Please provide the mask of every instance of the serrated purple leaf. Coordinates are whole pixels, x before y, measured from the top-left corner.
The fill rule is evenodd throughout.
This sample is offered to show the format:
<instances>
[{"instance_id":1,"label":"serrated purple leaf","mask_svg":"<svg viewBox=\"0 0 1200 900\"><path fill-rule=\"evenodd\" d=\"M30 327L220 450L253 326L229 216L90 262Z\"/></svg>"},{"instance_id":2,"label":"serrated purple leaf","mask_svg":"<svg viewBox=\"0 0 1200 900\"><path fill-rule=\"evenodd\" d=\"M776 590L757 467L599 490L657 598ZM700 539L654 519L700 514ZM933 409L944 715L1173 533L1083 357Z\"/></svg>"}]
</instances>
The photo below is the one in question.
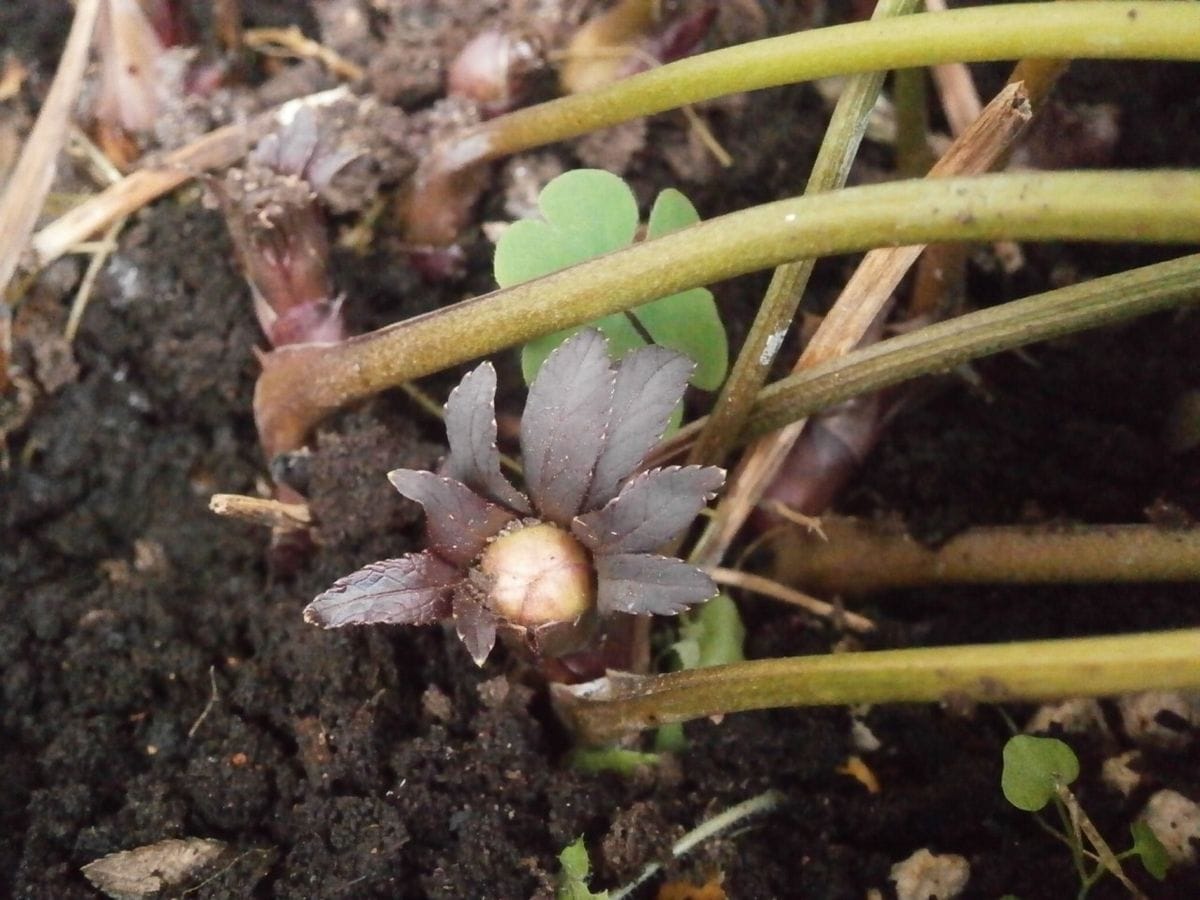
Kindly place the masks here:
<instances>
[{"instance_id":1,"label":"serrated purple leaf","mask_svg":"<svg viewBox=\"0 0 1200 900\"><path fill-rule=\"evenodd\" d=\"M495 616L481 604L464 593L458 593L453 600L453 615L458 635L477 665L482 666L496 643L497 621Z\"/></svg>"},{"instance_id":2,"label":"serrated purple leaf","mask_svg":"<svg viewBox=\"0 0 1200 900\"><path fill-rule=\"evenodd\" d=\"M335 628L351 625L392 624L429 624L444 618L451 612L451 589L463 579L462 572L427 551L370 564L342 578L312 601L304 611L305 621L326 628Z\"/></svg>"},{"instance_id":3,"label":"serrated purple leaf","mask_svg":"<svg viewBox=\"0 0 1200 900\"><path fill-rule=\"evenodd\" d=\"M466 566L478 556L490 538L494 537L515 516L510 512L485 500L455 479L420 470L398 469L388 473L389 480L400 493L422 505L426 513L426 542L431 550L446 561L459 566Z\"/></svg>"},{"instance_id":4,"label":"serrated purple leaf","mask_svg":"<svg viewBox=\"0 0 1200 900\"><path fill-rule=\"evenodd\" d=\"M501 472L494 401L496 385L496 375L493 365L485 362L467 374L451 393L445 405L445 423L450 452L445 467L445 474L460 481L479 494L524 514L532 512L527 499L509 483Z\"/></svg>"},{"instance_id":5,"label":"serrated purple leaf","mask_svg":"<svg viewBox=\"0 0 1200 900\"><path fill-rule=\"evenodd\" d=\"M617 611L639 615L677 615L693 605L710 599L718 593L717 586L709 576L695 567L676 559L646 554L616 554L596 557L595 564L598 576L597 606L601 614Z\"/></svg>"},{"instance_id":6,"label":"serrated purple leaf","mask_svg":"<svg viewBox=\"0 0 1200 900\"><path fill-rule=\"evenodd\" d=\"M564 342L547 358L530 388L521 426L521 441L526 480L532 502L543 516L565 527L581 509L591 484L597 461L605 445L614 387L614 376L604 337L595 329L585 329Z\"/></svg>"},{"instance_id":7,"label":"serrated purple leaf","mask_svg":"<svg viewBox=\"0 0 1200 900\"><path fill-rule=\"evenodd\" d=\"M644 473L627 482L617 497L601 509L578 517L572 523L571 530L591 552L599 554L642 553L655 551L686 528L724 483L724 470L714 467L689 466L658 469Z\"/></svg>"},{"instance_id":8,"label":"serrated purple leaf","mask_svg":"<svg viewBox=\"0 0 1200 900\"><path fill-rule=\"evenodd\" d=\"M695 364L684 355L658 346L648 346L631 351L622 359L616 374L608 438L597 462L592 482L583 509L596 509L616 496L620 483L635 471L661 437L674 410L682 397Z\"/></svg>"}]
</instances>

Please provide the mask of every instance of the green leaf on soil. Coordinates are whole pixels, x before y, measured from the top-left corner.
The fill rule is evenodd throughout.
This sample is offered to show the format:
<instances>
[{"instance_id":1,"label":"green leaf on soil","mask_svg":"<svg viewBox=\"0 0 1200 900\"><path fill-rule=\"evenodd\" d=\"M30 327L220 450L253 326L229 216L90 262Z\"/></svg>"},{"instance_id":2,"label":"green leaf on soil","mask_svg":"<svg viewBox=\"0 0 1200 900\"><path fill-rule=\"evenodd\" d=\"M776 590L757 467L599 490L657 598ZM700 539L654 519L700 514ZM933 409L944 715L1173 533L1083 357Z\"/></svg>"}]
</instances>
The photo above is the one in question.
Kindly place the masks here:
<instances>
[{"instance_id":1,"label":"green leaf on soil","mask_svg":"<svg viewBox=\"0 0 1200 900\"><path fill-rule=\"evenodd\" d=\"M572 767L589 774L597 774L601 772L610 771L626 777L631 776L641 769L657 765L661 758L661 754L637 751L618 747L604 747L602 748L579 748L572 752L570 759Z\"/></svg>"},{"instance_id":2,"label":"green leaf on soil","mask_svg":"<svg viewBox=\"0 0 1200 900\"><path fill-rule=\"evenodd\" d=\"M692 611L680 616L679 640L672 646L683 669L694 669L743 661L745 630L734 601L724 592Z\"/></svg>"},{"instance_id":3,"label":"green leaf on soil","mask_svg":"<svg viewBox=\"0 0 1200 900\"><path fill-rule=\"evenodd\" d=\"M1056 795L1056 784L1068 785L1079 775L1079 761L1073 750L1061 740L1023 735L1016 735L1007 742L1003 751L1002 790L1006 798L1013 806L1026 811L1039 811Z\"/></svg>"},{"instance_id":4,"label":"green leaf on soil","mask_svg":"<svg viewBox=\"0 0 1200 900\"><path fill-rule=\"evenodd\" d=\"M638 232L638 208L632 191L622 179L603 170L584 169L567 172L551 181L538 196L543 219L526 219L512 223L497 243L494 265L496 281L502 288L530 280L630 245ZM588 324L601 330L610 341L610 352L615 359L646 343L644 333L656 343L687 355L698 364L690 383L706 390L714 390L723 382L728 366L728 342L711 293L703 287L650 302L629 312L607 316ZM654 238L696 223L700 218L691 203L678 190L667 189L658 196L650 216L646 237ZM572 328L538 338L522 348L522 372L529 384L550 352L579 328Z\"/></svg>"},{"instance_id":5,"label":"green leaf on soil","mask_svg":"<svg viewBox=\"0 0 1200 900\"><path fill-rule=\"evenodd\" d=\"M587 883L590 871L590 861L584 840L581 836L562 850L558 857L561 868L558 888L556 894L558 900L608 900L608 891L593 892L588 888Z\"/></svg>"},{"instance_id":6,"label":"green leaf on soil","mask_svg":"<svg viewBox=\"0 0 1200 900\"><path fill-rule=\"evenodd\" d=\"M1134 841L1131 852L1140 858L1142 864L1146 871L1156 879L1161 881L1165 878L1170 865L1170 859L1164 847L1147 823L1142 820L1132 823L1131 832Z\"/></svg>"}]
</instances>

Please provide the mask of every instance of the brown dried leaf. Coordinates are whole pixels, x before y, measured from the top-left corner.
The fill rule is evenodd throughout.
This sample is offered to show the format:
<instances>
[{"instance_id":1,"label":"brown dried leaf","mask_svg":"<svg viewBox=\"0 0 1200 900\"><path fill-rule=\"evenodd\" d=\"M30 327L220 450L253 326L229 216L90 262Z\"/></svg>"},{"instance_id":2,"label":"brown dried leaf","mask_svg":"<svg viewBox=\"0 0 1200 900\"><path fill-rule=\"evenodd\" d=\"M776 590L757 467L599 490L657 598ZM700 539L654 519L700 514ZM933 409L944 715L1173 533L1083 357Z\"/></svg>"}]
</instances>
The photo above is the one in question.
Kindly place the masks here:
<instances>
[{"instance_id":1,"label":"brown dried leaf","mask_svg":"<svg viewBox=\"0 0 1200 900\"><path fill-rule=\"evenodd\" d=\"M82 867L81 871L96 888L114 900L130 900L156 894L179 885L219 859L225 852L227 845L222 841L200 838L168 839L133 849L110 854Z\"/></svg>"},{"instance_id":2,"label":"brown dried leaf","mask_svg":"<svg viewBox=\"0 0 1200 900\"><path fill-rule=\"evenodd\" d=\"M616 611L640 615L675 615L684 611L690 606L712 598L718 591L716 584L708 575L693 566L676 559L646 554L615 554L596 557L595 563L599 581L597 602L601 614Z\"/></svg>"},{"instance_id":3,"label":"brown dried leaf","mask_svg":"<svg viewBox=\"0 0 1200 900\"><path fill-rule=\"evenodd\" d=\"M485 362L467 374L451 393L445 405L445 422L450 451L445 468L445 474L460 481L478 494L527 515L532 512L527 499L509 483L501 472L494 402L496 383L495 368L489 363Z\"/></svg>"},{"instance_id":4,"label":"brown dried leaf","mask_svg":"<svg viewBox=\"0 0 1200 900\"><path fill-rule=\"evenodd\" d=\"M388 473L389 480L400 493L421 504L426 510L426 537L429 548L442 558L456 565L465 566L477 557L491 537L495 536L514 517L512 513L483 499L459 481L427 471L398 469Z\"/></svg>"},{"instance_id":5,"label":"brown dried leaf","mask_svg":"<svg viewBox=\"0 0 1200 900\"><path fill-rule=\"evenodd\" d=\"M627 483L617 497L600 510L577 517L572 524L572 531L592 552L600 554L643 553L655 551L686 528L724 483L724 471L715 467L688 466L653 470L638 476Z\"/></svg>"},{"instance_id":6,"label":"brown dried leaf","mask_svg":"<svg viewBox=\"0 0 1200 900\"><path fill-rule=\"evenodd\" d=\"M372 624L428 624L446 617L450 612L450 589L464 578L459 570L427 551L373 563L340 579L330 588L314 599L304 611L305 621L326 628Z\"/></svg>"},{"instance_id":7,"label":"brown dried leaf","mask_svg":"<svg viewBox=\"0 0 1200 900\"><path fill-rule=\"evenodd\" d=\"M605 445L614 389L614 376L604 337L595 329L585 329L564 342L546 360L530 388L521 426L521 440L527 485L534 504L543 516L565 526L579 513L590 487L597 462Z\"/></svg>"},{"instance_id":8,"label":"brown dried leaf","mask_svg":"<svg viewBox=\"0 0 1200 900\"><path fill-rule=\"evenodd\" d=\"M597 462L584 509L597 509L617 495L620 483L635 471L662 436L672 414L682 397L695 364L684 355L658 346L647 346L628 353L622 360L617 370L607 439Z\"/></svg>"}]
</instances>

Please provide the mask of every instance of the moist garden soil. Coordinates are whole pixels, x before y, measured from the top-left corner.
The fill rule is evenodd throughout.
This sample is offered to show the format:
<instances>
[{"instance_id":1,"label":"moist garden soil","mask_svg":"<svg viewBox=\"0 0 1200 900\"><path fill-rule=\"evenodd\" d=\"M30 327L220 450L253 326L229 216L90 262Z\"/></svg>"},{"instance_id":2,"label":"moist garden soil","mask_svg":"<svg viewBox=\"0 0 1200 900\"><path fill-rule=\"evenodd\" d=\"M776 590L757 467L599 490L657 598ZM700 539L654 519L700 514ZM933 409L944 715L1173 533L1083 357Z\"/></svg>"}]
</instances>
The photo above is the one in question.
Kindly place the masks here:
<instances>
[{"instance_id":1,"label":"moist garden soil","mask_svg":"<svg viewBox=\"0 0 1200 900\"><path fill-rule=\"evenodd\" d=\"M599 886L624 883L702 820L771 787L785 796L781 808L667 868L671 878L721 878L730 898L864 898L873 887L890 895L889 868L921 847L966 857L972 869L966 897L1064 898L1078 889L1068 851L1004 801L999 789L1001 749L1011 729L999 709L901 706L858 711L880 749L854 751L847 709L754 712L687 726L688 750L632 777L581 774L566 763L570 745L541 692L499 654L481 671L441 629L323 632L302 622L300 609L335 578L367 562L411 550L419 538L419 511L388 488L387 469L432 466L443 451L441 426L397 392L325 423L304 466L320 547L292 577L273 578L264 563L265 533L208 512L212 492L255 493L267 477L250 414L257 326L221 220L187 190L137 215L100 279L72 351L78 366L11 439L0 491L0 894L33 898L96 897L79 868L105 855L171 838L216 838L229 846L189 897L551 897L560 849L585 835ZM972 379L952 378L896 422L837 506L859 515L899 517L926 540L940 541L969 525L1039 521L1142 522L1153 508L1183 519L1200 513L1199 461L1167 455L1162 434L1174 399L1200 384L1200 316L1172 312L979 363ZM919 589L883 594L856 605L883 626L863 646L885 648L1115 633L1200 625L1194 585ZM813 90L769 91L711 113L715 130L739 164L689 183L655 148L678 145L687 125L672 115L656 120L628 175L644 201L660 186L681 186L707 216L801 190L826 114ZM1118 104L1121 127L1112 166L1200 165L1200 74L1195 67L1078 64L1062 89L1067 100ZM472 231L465 279L428 286L384 235L364 256L340 250L336 267L355 328L367 329L490 289L488 243ZM1102 832L1119 846L1150 791L1163 785L1200 798L1200 748L1148 753L1145 785L1126 800L1099 782L1101 760L1130 746L1112 715L1113 731L1071 737L1084 765L1077 795ZM1025 268L1010 277L972 266L969 301L979 306L1166 257L1168 250L1029 245ZM828 652L843 636L831 625L747 597L749 656ZM0 9L0 31L45 84L56 62L66 18L31 0ZM82 264L65 261L29 295L58 328ZM716 287L735 341L741 338L766 277ZM1200 876L1191 868L1158 885L1139 875L1151 897L1200 897ZM254 24L312 20L283 4L245 3ZM813 293L826 303L846 276L847 260L820 265ZM857 751L880 781L878 794L838 769ZM882 178L888 151L868 144L854 179ZM984 94L999 83L1003 67L979 69ZM427 390L444 397L456 373L428 379ZM519 412L519 390L501 398L502 412ZM480 218L500 215L494 190ZM571 147L548 152L572 166ZM1105 883L1092 896L1125 896ZM1029 708L1004 710L1021 722Z\"/></svg>"}]
</instances>

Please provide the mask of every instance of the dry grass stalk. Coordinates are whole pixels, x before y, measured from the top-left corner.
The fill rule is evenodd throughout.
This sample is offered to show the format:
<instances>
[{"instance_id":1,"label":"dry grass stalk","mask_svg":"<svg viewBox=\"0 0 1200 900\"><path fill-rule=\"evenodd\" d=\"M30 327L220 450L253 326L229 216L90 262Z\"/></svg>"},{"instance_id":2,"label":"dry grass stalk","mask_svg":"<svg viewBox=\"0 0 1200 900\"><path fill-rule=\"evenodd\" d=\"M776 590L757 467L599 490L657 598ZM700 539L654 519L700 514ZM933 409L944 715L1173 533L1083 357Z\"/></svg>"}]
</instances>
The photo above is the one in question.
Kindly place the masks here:
<instances>
[{"instance_id":1,"label":"dry grass stalk","mask_svg":"<svg viewBox=\"0 0 1200 900\"><path fill-rule=\"evenodd\" d=\"M0 330L0 391L7 389L11 334L7 324L9 317L4 295L35 225L54 177L57 159L67 136L72 111L77 98L88 59L88 52L100 6L100 0L80 0L60 62L49 92L0 201L0 322L6 323Z\"/></svg>"},{"instance_id":2,"label":"dry grass stalk","mask_svg":"<svg viewBox=\"0 0 1200 900\"><path fill-rule=\"evenodd\" d=\"M98 232L206 171L230 165L240 159L255 142L271 130L277 122L291 117L300 105L326 105L344 96L344 89L339 88L296 99L244 122L218 128L156 162L152 161L73 209L36 233L32 243L36 264L40 268L46 266Z\"/></svg>"},{"instance_id":3,"label":"dry grass stalk","mask_svg":"<svg viewBox=\"0 0 1200 900\"><path fill-rule=\"evenodd\" d=\"M308 505L303 503L287 503L272 499L232 494L216 494L211 497L209 507L212 512L223 517L235 518L255 524L291 530L304 528L312 525L312 518Z\"/></svg>"},{"instance_id":4,"label":"dry grass stalk","mask_svg":"<svg viewBox=\"0 0 1200 900\"><path fill-rule=\"evenodd\" d=\"M798 360L794 371L806 369L847 353L857 345L880 314L901 279L923 251L925 245L877 249L867 254ZM706 565L715 565L722 558L804 428L805 419L753 444L735 471L714 520L701 539L694 558ZM1032 114L1022 84L1006 85L967 132L957 139L926 177L932 178L985 173L1027 125Z\"/></svg>"},{"instance_id":5,"label":"dry grass stalk","mask_svg":"<svg viewBox=\"0 0 1200 900\"><path fill-rule=\"evenodd\" d=\"M716 567L705 570L718 584L747 590L803 609L817 616L831 619L851 630L862 633L874 631L876 626L872 620L859 614L847 611L838 606L811 596L765 577L734 569Z\"/></svg>"}]
</instances>

